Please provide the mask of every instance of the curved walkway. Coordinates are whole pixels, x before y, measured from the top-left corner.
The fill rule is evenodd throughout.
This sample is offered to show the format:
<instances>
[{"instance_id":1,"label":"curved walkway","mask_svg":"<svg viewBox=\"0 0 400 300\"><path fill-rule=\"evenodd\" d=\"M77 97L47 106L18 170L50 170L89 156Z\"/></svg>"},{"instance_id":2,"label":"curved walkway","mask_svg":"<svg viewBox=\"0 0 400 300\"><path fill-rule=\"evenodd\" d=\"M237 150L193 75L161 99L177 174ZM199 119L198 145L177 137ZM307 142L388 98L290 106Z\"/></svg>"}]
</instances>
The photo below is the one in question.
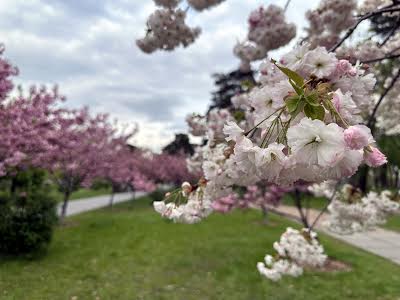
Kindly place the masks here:
<instances>
[{"instance_id":1,"label":"curved walkway","mask_svg":"<svg viewBox=\"0 0 400 300\"><path fill-rule=\"evenodd\" d=\"M69 201L68 205L67 210L66 216L69 216L96 209L108 206L109 204L111 195L101 195L103 196L98 196L76 200ZM130 193L119 193L114 195L114 204L128 201L134 198L140 197L144 195L144 192L137 192L133 193L129 192ZM60 214L62 204L59 204L58 209L58 214Z\"/></svg>"}]
</instances>

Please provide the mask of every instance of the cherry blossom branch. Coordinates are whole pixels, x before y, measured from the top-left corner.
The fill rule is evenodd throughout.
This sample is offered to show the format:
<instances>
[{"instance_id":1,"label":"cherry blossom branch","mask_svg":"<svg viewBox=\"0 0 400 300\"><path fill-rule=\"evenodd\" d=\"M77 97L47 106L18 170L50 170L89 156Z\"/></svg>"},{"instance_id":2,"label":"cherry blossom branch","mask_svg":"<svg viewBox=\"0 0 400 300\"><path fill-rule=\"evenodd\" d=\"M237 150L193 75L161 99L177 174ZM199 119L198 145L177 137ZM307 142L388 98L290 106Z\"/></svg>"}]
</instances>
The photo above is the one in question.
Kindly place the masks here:
<instances>
[{"instance_id":1,"label":"cherry blossom branch","mask_svg":"<svg viewBox=\"0 0 400 300\"><path fill-rule=\"evenodd\" d=\"M355 24L349 29L342 39L329 50L329 52L333 52L341 46L353 33L360 24L361 23L366 20L374 16L384 13L395 12L400 11L400 7L393 7L397 5L394 3L390 5L383 8L366 14L362 16L359 16L359 18Z\"/></svg>"},{"instance_id":2,"label":"cherry blossom branch","mask_svg":"<svg viewBox=\"0 0 400 300\"><path fill-rule=\"evenodd\" d=\"M397 81L400 77L400 68L399 68L396 74L393 78L390 84L384 91L380 97L376 105L375 106L371 115L368 122L368 127L371 127L373 124L375 120L375 115L380 105L386 96L394 86Z\"/></svg>"}]
</instances>

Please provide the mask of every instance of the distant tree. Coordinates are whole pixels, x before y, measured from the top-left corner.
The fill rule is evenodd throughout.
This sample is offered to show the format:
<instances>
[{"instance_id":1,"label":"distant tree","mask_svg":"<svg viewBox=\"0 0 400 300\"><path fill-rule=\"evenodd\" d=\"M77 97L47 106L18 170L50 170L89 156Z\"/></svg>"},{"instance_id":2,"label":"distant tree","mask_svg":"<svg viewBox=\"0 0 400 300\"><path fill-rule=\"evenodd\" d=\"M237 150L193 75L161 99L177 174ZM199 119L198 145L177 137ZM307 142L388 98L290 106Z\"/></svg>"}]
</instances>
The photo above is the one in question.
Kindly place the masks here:
<instances>
[{"instance_id":1,"label":"distant tree","mask_svg":"<svg viewBox=\"0 0 400 300\"><path fill-rule=\"evenodd\" d=\"M189 155L193 155L194 153L194 148L192 144L190 143L189 138L187 134L176 134L175 137L174 141L173 141L162 149L163 153L166 153L172 155L178 155L176 154L183 155L181 154Z\"/></svg>"},{"instance_id":2,"label":"distant tree","mask_svg":"<svg viewBox=\"0 0 400 300\"><path fill-rule=\"evenodd\" d=\"M246 90L246 84L250 84L254 85L255 83L254 75L253 71L243 72L239 69L228 73L217 73L213 75L214 81L217 88L216 91L212 92L212 102L208 110L215 108L231 108L232 104L231 102L231 98L236 95L242 93Z\"/></svg>"}]
</instances>

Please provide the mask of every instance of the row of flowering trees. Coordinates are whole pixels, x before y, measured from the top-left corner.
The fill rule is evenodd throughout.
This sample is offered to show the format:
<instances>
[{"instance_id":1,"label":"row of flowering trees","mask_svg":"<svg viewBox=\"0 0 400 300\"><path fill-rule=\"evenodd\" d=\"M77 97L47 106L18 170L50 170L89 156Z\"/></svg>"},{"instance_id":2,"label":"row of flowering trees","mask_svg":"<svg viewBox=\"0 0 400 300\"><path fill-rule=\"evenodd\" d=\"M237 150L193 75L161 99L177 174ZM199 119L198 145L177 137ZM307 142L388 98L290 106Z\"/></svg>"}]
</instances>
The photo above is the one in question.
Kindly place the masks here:
<instances>
[{"instance_id":1,"label":"row of flowering trees","mask_svg":"<svg viewBox=\"0 0 400 300\"><path fill-rule=\"evenodd\" d=\"M355 0L322 0L317 8L306 12L308 23L306 33L291 51L276 60L268 57L269 52L288 44L296 35L296 25L287 21L285 16L290 0L284 8L272 5L254 10L249 17L249 30L246 40L235 46L234 53L241 61L239 72L247 76L251 75L251 63L263 59L255 79L241 83L246 88L235 88L239 93L221 107L212 108L205 116L194 114L187 118L191 134L204 137L205 145L198 148L188 163L189 169L204 173L197 182L185 182L179 190L167 194L164 201L154 203L155 210L163 216L176 222L195 223L205 218L214 210L227 211L233 206L248 199L251 203L260 195L249 195L257 190L252 186L272 185L289 191L305 184L322 184L323 189L327 181L334 182L333 188L326 189L332 214L331 227L336 229L349 226L354 229L367 228L382 221L386 212L398 210L396 193L369 194L365 196L347 196L345 191L337 192L340 185L357 173L361 189L365 192L369 168L377 168L387 164L387 158L379 149L377 142L382 136L391 137L400 134L398 125L400 77L400 34L399 30L400 2L396 0L366 0L359 3ZM300 276L304 267L319 267L326 262L327 256L313 229L319 217L311 223L302 218L305 228L299 231L288 228L279 241L274 244L275 256L268 255L257 266L259 273L272 280L279 280L283 275ZM178 8L181 1L155 1L161 8L149 17L147 43L149 51L140 40L137 45L146 52L161 50L172 50L181 44L186 46L195 39L182 31L185 17ZM360 24L368 21L371 29L365 39L350 43L349 40ZM241 187L247 188L247 196L239 197L234 193ZM177 12L183 15L178 18L172 16ZM373 217L375 221L368 222L364 219ZM281 197L279 192L272 200ZM154 38L159 44L149 42ZM312 191L322 187L313 186ZM213 6L213 1L204 1ZM359 222L354 222L364 214ZM179 22L176 27L170 25Z\"/></svg>"},{"instance_id":2,"label":"row of flowering trees","mask_svg":"<svg viewBox=\"0 0 400 300\"><path fill-rule=\"evenodd\" d=\"M26 93L20 88L11 94L14 89L12 77L18 75L18 69L3 57L5 47L1 45L0 54L0 134L1 138L0 149L0 180L6 180L10 182L10 194L14 195L25 191L18 190L16 177L20 173L30 168L34 168L46 170L51 180L64 195L61 217L65 216L70 195L80 187L88 187L96 180L100 179L110 184L113 192L124 190L134 190L153 191L158 183L165 183L174 184L183 180L189 176L185 163L185 157L165 154L154 154L148 151L144 151L129 145L129 140L136 134L136 129L129 132L119 132L111 122L108 116L103 114L92 116L86 108L78 109L68 109L61 106L64 97L59 95L57 88L51 89L33 87Z\"/></svg>"}]
</instances>

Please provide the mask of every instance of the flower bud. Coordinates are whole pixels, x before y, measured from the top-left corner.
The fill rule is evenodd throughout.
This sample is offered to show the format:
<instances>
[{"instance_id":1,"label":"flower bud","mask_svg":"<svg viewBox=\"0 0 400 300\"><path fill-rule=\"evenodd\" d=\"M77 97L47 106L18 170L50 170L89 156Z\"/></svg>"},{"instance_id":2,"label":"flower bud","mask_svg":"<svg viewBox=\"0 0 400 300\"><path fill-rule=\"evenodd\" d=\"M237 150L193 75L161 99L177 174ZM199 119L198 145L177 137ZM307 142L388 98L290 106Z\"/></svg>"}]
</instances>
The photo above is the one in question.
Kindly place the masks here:
<instances>
[{"instance_id":1,"label":"flower bud","mask_svg":"<svg viewBox=\"0 0 400 300\"><path fill-rule=\"evenodd\" d=\"M371 167L377 167L381 166L386 163L387 163L387 159L385 155L378 149L374 147L370 147L370 149L364 151L364 159L366 164Z\"/></svg>"},{"instance_id":2,"label":"flower bud","mask_svg":"<svg viewBox=\"0 0 400 300\"><path fill-rule=\"evenodd\" d=\"M181 187L184 194L188 195L192 190L192 187L190 183L188 182L184 182Z\"/></svg>"},{"instance_id":3,"label":"flower bud","mask_svg":"<svg viewBox=\"0 0 400 300\"><path fill-rule=\"evenodd\" d=\"M374 142L371 132L371 130L367 127L363 125L354 125L356 126L351 126L344 131L344 137L346 144L350 149L355 150L363 149L365 147Z\"/></svg>"}]
</instances>

